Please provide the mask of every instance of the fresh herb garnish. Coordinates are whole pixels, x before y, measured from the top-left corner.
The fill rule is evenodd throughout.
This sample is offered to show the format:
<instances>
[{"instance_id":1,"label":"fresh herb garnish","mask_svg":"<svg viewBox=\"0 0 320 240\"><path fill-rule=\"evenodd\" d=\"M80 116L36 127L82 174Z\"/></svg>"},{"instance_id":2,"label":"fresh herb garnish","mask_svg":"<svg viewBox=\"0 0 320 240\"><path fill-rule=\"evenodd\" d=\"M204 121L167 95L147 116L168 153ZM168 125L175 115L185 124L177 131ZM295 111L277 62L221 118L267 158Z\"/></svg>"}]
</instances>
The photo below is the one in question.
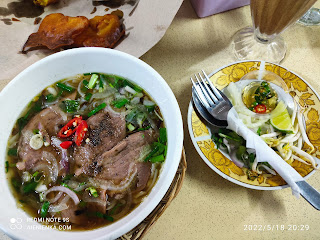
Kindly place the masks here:
<instances>
[{"instance_id":1,"label":"fresh herb garnish","mask_svg":"<svg viewBox=\"0 0 320 240\"><path fill-rule=\"evenodd\" d=\"M9 157L10 156L17 156L17 148L9 148L7 153Z\"/></svg>"},{"instance_id":2,"label":"fresh herb garnish","mask_svg":"<svg viewBox=\"0 0 320 240\"><path fill-rule=\"evenodd\" d=\"M64 100L60 105L61 109L65 112L69 113L73 113L78 111L80 106L79 101L75 100Z\"/></svg>"}]
</instances>

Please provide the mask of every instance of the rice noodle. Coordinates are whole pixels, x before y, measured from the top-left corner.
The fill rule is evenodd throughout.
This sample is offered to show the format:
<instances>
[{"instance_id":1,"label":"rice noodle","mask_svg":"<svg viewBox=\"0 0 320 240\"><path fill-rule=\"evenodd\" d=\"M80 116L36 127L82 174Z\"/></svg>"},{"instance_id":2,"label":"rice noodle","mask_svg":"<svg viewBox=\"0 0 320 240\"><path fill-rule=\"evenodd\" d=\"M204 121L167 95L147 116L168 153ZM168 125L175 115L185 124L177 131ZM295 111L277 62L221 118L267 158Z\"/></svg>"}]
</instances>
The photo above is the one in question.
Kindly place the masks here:
<instances>
[{"instance_id":1,"label":"rice noodle","mask_svg":"<svg viewBox=\"0 0 320 240\"><path fill-rule=\"evenodd\" d=\"M60 199L63 194L63 192L59 192L58 195L57 193L55 197L51 199L46 199L51 203L53 203Z\"/></svg>"},{"instance_id":2,"label":"rice noodle","mask_svg":"<svg viewBox=\"0 0 320 240\"><path fill-rule=\"evenodd\" d=\"M111 203L109 201L109 205L106 209L107 211L111 209L116 206L116 205L118 201L119 200L114 199Z\"/></svg>"},{"instance_id":3,"label":"rice noodle","mask_svg":"<svg viewBox=\"0 0 320 240\"><path fill-rule=\"evenodd\" d=\"M54 182L56 182L58 177L59 170L58 168L58 164L56 159L53 154L45 151L43 151L42 155L42 159L48 161L51 165L51 169L50 167L51 173L51 180Z\"/></svg>"},{"instance_id":4,"label":"rice noodle","mask_svg":"<svg viewBox=\"0 0 320 240\"><path fill-rule=\"evenodd\" d=\"M99 197L93 197L89 196L89 195L86 191L82 196L83 201L88 202L96 203L105 207L106 207L106 201L105 201Z\"/></svg>"},{"instance_id":5,"label":"rice noodle","mask_svg":"<svg viewBox=\"0 0 320 240\"><path fill-rule=\"evenodd\" d=\"M112 216L114 219L118 219L122 217L127 214L127 213L129 210L131 206L132 200L132 195L130 189L128 189L127 194L128 197L127 198L126 204L124 208L123 207L122 211L117 214L116 214Z\"/></svg>"},{"instance_id":6,"label":"rice noodle","mask_svg":"<svg viewBox=\"0 0 320 240\"><path fill-rule=\"evenodd\" d=\"M69 172L69 160L67 152L67 149L63 149L60 145L62 142L62 141L55 137L52 137L51 139L52 145L53 145L61 151L61 158L60 163L62 166L66 171L67 172Z\"/></svg>"},{"instance_id":7,"label":"rice noodle","mask_svg":"<svg viewBox=\"0 0 320 240\"><path fill-rule=\"evenodd\" d=\"M111 88L107 89L107 90L103 92L99 92L92 95L92 99L102 99L107 98L113 95L116 91L115 89Z\"/></svg>"},{"instance_id":8,"label":"rice noodle","mask_svg":"<svg viewBox=\"0 0 320 240\"><path fill-rule=\"evenodd\" d=\"M86 96L85 95L85 94L81 89L82 84L83 86L83 81L85 80L82 80L78 85L77 92L78 90L78 92L81 96L82 97Z\"/></svg>"},{"instance_id":9,"label":"rice noodle","mask_svg":"<svg viewBox=\"0 0 320 240\"><path fill-rule=\"evenodd\" d=\"M49 205L48 213L49 212L59 212L67 209L70 207L67 204L67 203L70 198L68 195L64 197L61 202L55 205Z\"/></svg>"},{"instance_id":10,"label":"rice noodle","mask_svg":"<svg viewBox=\"0 0 320 240\"><path fill-rule=\"evenodd\" d=\"M45 192L44 191L44 196L45 198L47 194L51 192L56 191L63 192L70 196L73 201L74 201L75 205L78 205L80 201L76 193L71 190L70 189L63 186L54 186L52 187Z\"/></svg>"},{"instance_id":11,"label":"rice noodle","mask_svg":"<svg viewBox=\"0 0 320 240\"><path fill-rule=\"evenodd\" d=\"M8 143L8 148L12 148L17 144L19 139L19 134L20 136L19 131L17 134L9 138Z\"/></svg>"}]
</instances>

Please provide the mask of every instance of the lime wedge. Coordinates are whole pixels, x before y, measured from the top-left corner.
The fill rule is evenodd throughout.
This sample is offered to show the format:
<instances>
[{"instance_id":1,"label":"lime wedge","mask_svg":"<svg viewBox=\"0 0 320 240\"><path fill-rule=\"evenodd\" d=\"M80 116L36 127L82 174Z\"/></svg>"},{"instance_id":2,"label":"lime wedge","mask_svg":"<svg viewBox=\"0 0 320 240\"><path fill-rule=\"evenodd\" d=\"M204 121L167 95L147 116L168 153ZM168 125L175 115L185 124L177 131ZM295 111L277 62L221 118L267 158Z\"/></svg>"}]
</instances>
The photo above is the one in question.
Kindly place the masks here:
<instances>
[{"instance_id":1,"label":"lime wedge","mask_svg":"<svg viewBox=\"0 0 320 240\"><path fill-rule=\"evenodd\" d=\"M279 131L286 133L293 133L293 129L294 131L291 121L291 119L285 104L284 105L283 101L280 101L276 107L271 113L270 117L271 117L270 121L273 127Z\"/></svg>"}]
</instances>

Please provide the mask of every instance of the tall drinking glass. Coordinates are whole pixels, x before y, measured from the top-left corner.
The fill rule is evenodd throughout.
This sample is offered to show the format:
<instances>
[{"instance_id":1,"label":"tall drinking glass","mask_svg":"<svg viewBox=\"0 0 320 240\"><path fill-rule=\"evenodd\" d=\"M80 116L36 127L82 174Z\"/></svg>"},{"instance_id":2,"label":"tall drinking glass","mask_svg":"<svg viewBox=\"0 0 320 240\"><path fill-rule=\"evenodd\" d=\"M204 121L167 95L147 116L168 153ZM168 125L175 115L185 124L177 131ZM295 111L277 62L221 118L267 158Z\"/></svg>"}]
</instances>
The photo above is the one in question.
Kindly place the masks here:
<instances>
[{"instance_id":1,"label":"tall drinking glass","mask_svg":"<svg viewBox=\"0 0 320 240\"><path fill-rule=\"evenodd\" d=\"M286 53L286 44L279 34L296 21L307 12L316 1L317 0L251 0L250 5L252 21L253 21L253 28L249 27L242 29L235 34L233 41L233 46L236 57L240 60L258 59L276 63L279 63L284 57Z\"/></svg>"}]
</instances>

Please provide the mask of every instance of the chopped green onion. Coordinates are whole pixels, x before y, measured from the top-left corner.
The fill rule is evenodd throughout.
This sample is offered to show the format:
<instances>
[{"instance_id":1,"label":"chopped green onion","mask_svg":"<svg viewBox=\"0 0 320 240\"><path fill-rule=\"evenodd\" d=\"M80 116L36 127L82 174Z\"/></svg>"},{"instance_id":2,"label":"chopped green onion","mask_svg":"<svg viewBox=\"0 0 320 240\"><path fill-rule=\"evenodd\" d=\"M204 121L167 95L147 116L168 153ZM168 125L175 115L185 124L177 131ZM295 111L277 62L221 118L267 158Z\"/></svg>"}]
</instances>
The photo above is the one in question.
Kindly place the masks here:
<instances>
[{"instance_id":1,"label":"chopped green onion","mask_svg":"<svg viewBox=\"0 0 320 240\"><path fill-rule=\"evenodd\" d=\"M155 146L155 147L147 156L144 160L144 162L146 162L150 159L151 159L154 154L159 151L159 146Z\"/></svg>"},{"instance_id":2,"label":"chopped green onion","mask_svg":"<svg viewBox=\"0 0 320 240\"><path fill-rule=\"evenodd\" d=\"M105 82L109 84L110 87L115 88L113 84L108 80L108 76L102 75L100 75L100 79Z\"/></svg>"},{"instance_id":3,"label":"chopped green onion","mask_svg":"<svg viewBox=\"0 0 320 240\"><path fill-rule=\"evenodd\" d=\"M128 130L131 131L135 130L134 124L133 126L130 122L127 126Z\"/></svg>"},{"instance_id":4,"label":"chopped green onion","mask_svg":"<svg viewBox=\"0 0 320 240\"><path fill-rule=\"evenodd\" d=\"M20 183L16 178L12 178L11 181L12 186L17 189L19 189L21 185L21 181Z\"/></svg>"},{"instance_id":5,"label":"chopped green onion","mask_svg":"<svg viewBox=\"0 0 320 240\"><path fill-rule=\"evenodd\" d=\"M60 82L59 81L56 85L57 87L67 92L73 92L75 89L72 87Z\"/></svg>"},{"instance_id":6,"label":"chopped green onion","mask_svg":"<svg viewBox=\"0 0 320 240\"><path fill-rule=\"evenodd\" d=\"M261 133L261 128L259 127L257 131L257 133L260 137Z\"/></svg>"},{"instance_id":7,"label":"chopped green onion","mask_svg":"<svg viewBox=\"0 0 320 240\"><path fill-rule=\"evenodd\" d=\"M8 173L9 169L9 162L7 160L5 163L5 172Z\"/></svg>"},{"instance_id":8,"label":"chopped green onion","mask_svg":"<svg viewBox=\"0 0 320 240\"><path fill-rule=\"evenodd\" d=\"M85 185L87 183L85 182L81 182L83 183L79 183L78 187L79 185L79 187Z\"/></svg>"},{"instance_id":9,"label":"chopped green onion","mask_svg":"<svg viewBox=\"0 0 320 240\"><path fill-rule=\"evenodd\" d=\"M144 106L146 107L148 112L153 112L155 108L155 105L151 106Z\"/></svg>"},{"instance_id":10,"label":"chopped green onion","mask_svg":"<svg viewBox=\"0 0 320 240\"><path fill-rule=\"evenodd\" d=\"M152 157L150 160L150 162L154 163L159 162L163 162L165 160L164 155L157 155L159 156Z\"/></svg>"},{"instance_id":11,"label":"chopped green onion","mask_svg":"<svg viewBox=\"0 0 320 240\"><path fill-rule=\"evenodd\" d=\"M103 92L104 90L104 86L103 81L100 77L99 84L99 92Z\"/></svg>"},{"instance_id":12,"label":"chopped green onion","mask_svg":"<svg viewBox=\"0 0 320 240\"><path fill-rule=\"evenodd\" d=\"M64 100L60 106L63 111L69 113L73 113L77 111L78 111L78 110L80 106L79 101L75 100Z\"/></svg>"},{"instance_id":13,"label":"chopped green onion","mask_svg":"<svg viewBox=\"0 0 320 240\"><path fill-rule=\"evenodd\" d=\"M40 192L39 194L39 198L40 202L44 202L45 198L44 196L44 192Z\"/></svg>"},{"instance_id":14,"label":"chopped green onion","mask_svg":"<svg viewBox=\"0 0 320 240\"><path fill-rule=\"evenodd\" d=\"M8 149L8 153L7 151L8 156L17 156L17 148L12 148Z\"/></svg>"},{"instance_id":15,"label":"chopped green onion","mask_svg":"<svg viewBox=\"0 0 320 240\"><path fill-rule=\"evenodd\" d=\"M71 179L74 175L72 174L67 174L62 180L62 182L65 182Z\"/></svg>"},{"instance_id":16,"label":"chopped green onion","mask_svg":"<svg viewBox=\"0 0 320 240\"><path fill-rule=\"evenodd\" d=\"M56 100L56 96L53 95L53 94L49 94L45 96L45 100L48 102L52 102Z\"/></svg>"},{"instance_id":17,"label":"chopped green onion","mask_svg":"<svg viewBox=\"0 0 320 240\"><path fill-rule=\"evenodd\" d=\"M123 81L123 85L126 86L128 86L135 90L137 92L142 92L143 90L143 89L136 85L124 79Z\"/></svg>"},{"instance_id":18,"label":"chopped green onion","mask_svg":"<svg viewBox=\"0 0 320 240\"><path fill-rule=\"evenodd\" d=\"M24 185L22 190L23 190L24 193L29 193L33 191L35 191L36 186L37 188L38 182L34 181L30 181L32 182L25 184L27 185Z\"/></svg>"},{"instance_id":19,"label":"chopped green onion","mask_svg":"<svg viewBox=\"0 0 320 240\"><path fill-rule=\"evenodd\" d=\"M118 203L114 206L116 207L114 207L110 210L109 211L109 215L113 215L118 208L124 204Z\"/></svg>"},{"instance_id":20,"label":"chopped green onion","mask_svg":"<svg viewBox=\"0 0 320 240\"><path fill-rule=\"evenodd\" d=\"M33 129L32 133L33 131L33 134L39 134L39 129Z\"/></svg>"},{"instance_id":21,"label":"chopped green onion","mask_svg":"<svg viewBox=\"0 0 320 240\"><path fill-rule=\"evenodd\" d=\"M90 117L95 114L99 111L106 107L107 104L105 103L103 103L99 105L90 112L89 111L88 117Z\"/></svg>"},{"instance_id":22,"label":"chopped green onion","mask_svg":"<svg viewBox=\"0 0 320 240\"><path fill-rule=\"evenodd\" d=\"M94 74L100 74L95 72L91 72L89 73L85 73L82 75L87 76Z\"/></svg>"},{"instance_id":23,"label":"chopped green onion","mask_svg":"<svg viewBox=\"0 0 320 240\"><path fill-rule=\"evenodd\" d=\"M167 137L166 128L160 128L159 131L159 139L160 143L166 144L167 140Z\"/></svg>"},{"instance_id":24,"label":"chopped green onion","mask_svg":"<svg viewBox=\"0 0 320 240\"><path fill-rule=\"evenodd\" d=\"M124 98L120 98L122 99L114 100L112 103L112 105L116 107L116 108L120 108L122 107L129 102L129 100Z\"/></svg>"},{"instance_id":25,"label":"chopped green onion","mask_svg":"<svg viewBox=\"0 0 320 240\"><path fill-rule=\"evenodd\" d=\"M89 101L91 98L93 94L91 93L87 93L84 98L86 101Z\"/></svg>"},{"instance_id":26,"label":"chopped green onion","mask_svg":"<svg viewBox=\"0 0 320 240\"><path fill-rule=\"evenodd\" d=\"M156 147L158 147L158 151L153 154L153 156L156 156L162 154L165 150L166 145L163 144L159 142L154 142L153 145L154 149Z\"/></svg>"},{"instance_id":27,"label":"chopped green onion","mask_svg":"<svg viewBox=\"0 0 320 240\"><path fill-rule=\"evenodd\" d=\"M81 202L77 205L81 208L84 208L87 204L85 201L81 200L79 201Z\"/></svg>"},{"instance_id":28,"label":"chopped green onion","mask_svg":"<svg viewBox=\"0 0 320 240\"><path fill-rule=\"evenodd\" d=\"M47 215L50 204L50 203L49 201L45 201L42 205L42 206L40 210L40 216L43 218L45 218Z\"/></svg>"},{"instance_id":29,"label":"chopped green onion","mask_svg":"<svg viewBox=\"0 0 320 240\"><path fill-rule=\"evenodd\" d=\"M102 218L109 221L113 222L114 221L113 217L107 215L100 212L95 212L95 216L101 218Z\"/></svg>"},{"instance_id":30,"label":"chopped green onion","mask_svg":"<svg viewBox=\"0 0 320 240\"><path fill-rule=\"evenodd\" d=\"M88 87L89 89L93 89L95 85L97 80L98 80L99 76L96 74L92 74L92 75L89 81Z\"/></svg>"},{"instance_id":31,"label":"chopped green onion","mask_svg":"<svg viewBox=\"0 0 320 240\"><path fill-rule=\"evenodd\" d=\"M87 80L83 80L83 84L84 86L88 86L89 82Z\"/></svg>"},{"instance_id":32,"label":"chopped green onion","mask_svg":"<svg viewBox=\"0 0 320 240\"><path fill-rule=\"evenodd\" d=\"M86 191L89 191L92 196L96 198L100 195L98 194L97 190L93 187L90 187L86 188Z\"/></svg>"},{"instance_id":33,"label":"chopped green onion","mask_svg":"<svg viewBox=\"0 0 320 240\"><path fill-rule=\"evenodd\" d=\"M142 131L147 130L151 128L151 126L148 126L144 128L138 128L137 131Z\"/></svg>"}]
</instances>

